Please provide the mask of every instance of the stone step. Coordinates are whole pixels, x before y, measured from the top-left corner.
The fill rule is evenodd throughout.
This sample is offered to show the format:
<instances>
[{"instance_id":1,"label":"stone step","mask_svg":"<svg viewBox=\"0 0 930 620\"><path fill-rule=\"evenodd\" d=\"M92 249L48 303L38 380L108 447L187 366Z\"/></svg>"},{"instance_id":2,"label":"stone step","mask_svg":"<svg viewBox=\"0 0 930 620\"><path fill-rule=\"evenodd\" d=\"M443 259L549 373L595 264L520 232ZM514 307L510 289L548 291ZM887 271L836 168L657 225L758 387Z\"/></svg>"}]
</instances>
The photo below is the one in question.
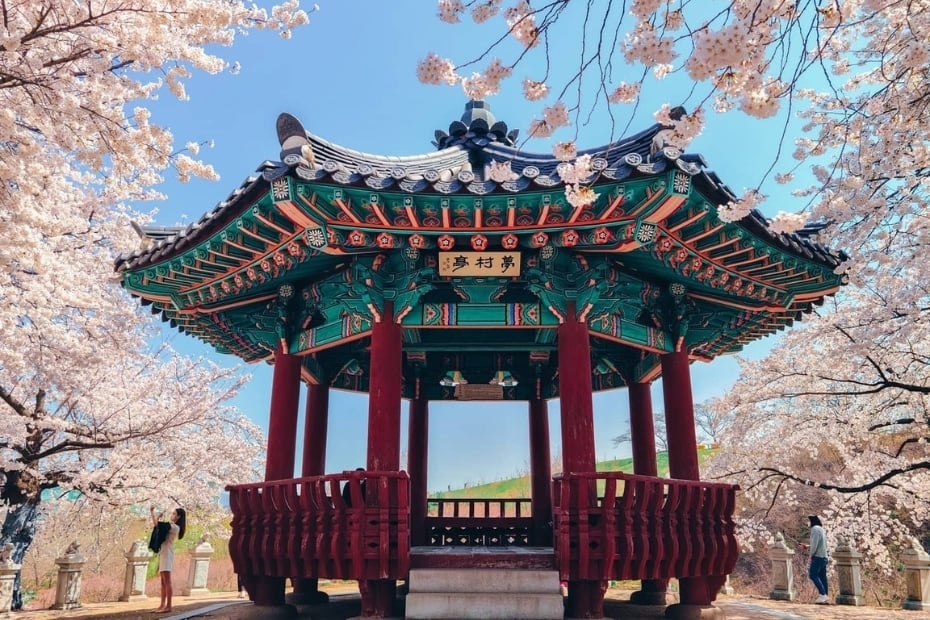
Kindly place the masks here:
<instances>
[{"instance_id":1,"label":"stone step","mask_svg":"<svg viewBox=\"0 0 930 620\"><path fill-rule=\"evenodd\" d=\"M405 618L415 620L480 619L484 620L499 619L526 620L562 620L564 616L564 607L562 595L556 594L546 594L538 593L528 594L487 592L471 593L411 592L406 596Z\"/></svg>"},{"instance_id":2,"label":"stone step","mask_svg":"<svg viewBox=\"0 0 930 620\"><path fill-rule=\"evenodd\" d=\"M532 594L536 593L551 594L559 592L559 575L557 571L547 570L481 569L410 569L409 593L519 593Z\"/></svg>"}]
</instances>

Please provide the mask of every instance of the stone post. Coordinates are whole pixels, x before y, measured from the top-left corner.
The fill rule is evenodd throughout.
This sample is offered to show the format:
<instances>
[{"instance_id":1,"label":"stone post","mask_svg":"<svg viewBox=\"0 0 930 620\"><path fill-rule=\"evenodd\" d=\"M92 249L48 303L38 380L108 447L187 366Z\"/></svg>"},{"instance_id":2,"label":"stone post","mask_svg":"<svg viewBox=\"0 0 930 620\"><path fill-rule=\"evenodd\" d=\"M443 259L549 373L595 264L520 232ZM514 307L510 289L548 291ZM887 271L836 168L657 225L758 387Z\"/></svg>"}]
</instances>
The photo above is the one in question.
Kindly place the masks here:
<instances>
[{"instance_id":1,"label":"stone post","mask_svg":"<svg viewBox=\"0 0 930 620\"><path fill-rule=\"evenodd\" d=\"M904 551L901 558L905 568L905 575L907 591L907 595L902 605L903 609L910 610L930 610L930 555L924 550L920 541L915 538L910 549Z\"/></svg>"},{"instance_id":2,"label":"stone post","mask_svg":"<svg viewBox=\"0 0 930 620\"><path fill-rule=\"evenodd\" d=\"M10 616L15 578L21 569L21 565L13 562L12 557L12 553L15 546L11 543L7 543L0 552L0 615L5 616Z\"/></svg>"},{"instance_id":3,"label":"stone post","mask_svg":"<svg viewBox=\"0 0 930 620\"><path fill-rule=\"evenodd\" d=\"M735 591L730 582L730 575L728 574L725 579L725 581L720 590L720 594L729 595L734 595Z\"/></svg>"},{"instance_id":4,"label":"stone post","mask_svg":"<svg viewBox=\"0 0 930 620\"><path fill-rule=\"evenodd\" d=\"M838 543L833 555L833 559L836 566L839 592L835 599L837 605L861 606L865 604L861 579L861 562L862 554L854 548L842 537L838 537Z\"/></svg>"},{"instance_id":5,"label":"stone post","mask_svg":"<svg viewBox=\"0 0 930 620\"><path fill-rule=\"evenodd\" d=\"M793 582L793 562L794 550L787 547L783 534L778 531L774 544L769 547L769 554L772 565L773 590L770 594L770 598L776 600L793 601L797 596Z\"/></svg>"},{"instance_id":6,"label":"stone post","mask_svg":"<svg viewBox=\"0 0 930 620\"><path fill-rule=\"evenodd\" d=\"M187 586L184 591L184 595L188 596L192 595L208 593L207 582L210 558L215 550L206 539L206 535L203 535L191 555Z\"/></svg>"},{"instance_id":7,"label":"stone post","mask_svg":"<svg viewBox=\"0 0 930 620\"><path fill-rule=\"evenodd\" d=\"M54 561L58 566L57 587L55 601L50 609L67 610L81 607L80 599L81 587L81 576L83 566L86 562L86 558L78 552L80 544L73 541L61 556Z\"/></svg>"},{"instance_id":8,"label":"stone post","mask_svg":"<svg viewBox=\"0 0 930 620\"><path fill-rule=\"evenodd\" d=\"M138 540L133 542L130 549L125 555L127 562L125 574L123 593L119 600L125 602L147 599L145 590L148 564L153 554L148 550L146 541Z\"/></svg>"}]
</instances>

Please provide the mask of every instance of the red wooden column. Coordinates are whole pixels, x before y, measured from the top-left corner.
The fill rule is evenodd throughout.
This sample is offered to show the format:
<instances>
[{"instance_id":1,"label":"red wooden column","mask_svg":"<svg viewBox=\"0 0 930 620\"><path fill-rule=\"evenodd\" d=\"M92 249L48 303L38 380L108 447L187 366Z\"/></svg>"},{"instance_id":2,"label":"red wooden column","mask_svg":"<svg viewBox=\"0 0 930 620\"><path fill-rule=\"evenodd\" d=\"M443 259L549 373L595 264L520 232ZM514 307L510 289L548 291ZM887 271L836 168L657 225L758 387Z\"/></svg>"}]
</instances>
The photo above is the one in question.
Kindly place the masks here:
<instances>
[{"instance_id":1,"label":"red wooden column","mask_svg":"<svg viewBox=\"0 0 930 620\"><path fill-rule=\"evenodd\" d=\"M672 479L700 480L688 352L686 348L663 355L661 361L669 462L669 474ZM705 607L711 604L715 598L715 592L711 592L708 580L704 578L683 578L679 580L680 586L680 604L671 606L667 613L667 617L690 617L687 608L697 606Z\"/></svg>"},{"instance_id":2,"label":"red wooden column","mask_svg":"<svg viewBox=\"0 0 930 620\"><path fill-rule=\"evenodd\" d=\"M402 364L402 334L400 326L393 321L393 303L386 300L381 321L373 323L370 351L369 411L367 454L367 470L398 471L400 463L400 436ZM360 584L362 599L362 618L391 618L393 604L396 594L396 582L392 580L368 580Z\"/></svg>"},{"instance_id":3,"label":"red wooden column","mask_svg":"<svg viewBox=\"0 0 930 620\"><path fill-rule=\"evenodd\" d=\"M308 384L305 410L304 437L301 472L302 477L323 475L325 471L325 462L328 424L329 384ZM328 602L328 594L319 590L317 578L292 578L293 592L288 598L288 602L295 604L318 604Z\"/></svg>"},{"instance_id":4,"label":"red wooden column","mask_svg":"<svg viewBox=\"0 0 930 620\"><path fill-rule=\"evenodd\" d=\"M537 398L529 400L530 467L533 530L531 544L535 546L552 546L552 507L551 494L552 482L550 444L547 401Z\"/></svg>"},{"instance_id":5,"label":"red wooden column","mask_svg":"<svg viewBox=\"0 0 930 620\"><path fill-rule=\"evenodd\" d=\"M411 544L415 546L427 545L428 535L425 522L427 511L428 429L428 399L422 398L409 400L408 445L408 472L410 476L411 484L410 500L411 504Z\"/></svg>"},{"instance_id":6,"label":"red wooden column","mask_svg":"<svg viewBox=\"0 0 930 620\"><path fill-rule=\"evenodd\" d=\"M565 472L596 472L596 460L593 421L593 411L590 345L587 324L577 319L574 302L568 302L565 320L559 325L557 338L558 346L559 385L563 466ZM570 581L566 606L566 616L572 618L603 618L603 600L607 585L606 581ZM592 485L589 505L596 500L596 491Z\"/></svg>"},{"instance_id":7,"label":"red wooden column","mask_svg":"<svg viewBox=\"0 0 930 620\"><path fill-rule=\"evenodd\" d=\"M655 435L650 384L633 382L628 387L633 468L634 474L654 477L658 476L655 445ZM641 590L631 594L631 603L646 605L666 605L667 579L649 579L641 581Z\"/></svg>"},{"instance_id":8,"label":"red wooden column","mask_svg":"<svg viewBox=\"0 0 930 620\"><path fill-rule=\"evenodd\" d=\"M294 478L294 471L299 400L301 363L298 357L287 352L282 344L275 353L270 412L266 461L265 480L277 480ZM255 580L254 592L249 591L256 605L272 606L285 605L285 578L264 576Z\"/></svg>"},{"instance_id":9,"label":"red wooden column","mask_svg":"<svg viewBox=\"0 0 930 620\"><path fill-rule=\"evenodd\" d=\"M316 476L325 474L325 463L328 427L329 385L321 384L308 384L305 414L304 439L302 466L302 476Z\"/></svg>"}]
</instances>

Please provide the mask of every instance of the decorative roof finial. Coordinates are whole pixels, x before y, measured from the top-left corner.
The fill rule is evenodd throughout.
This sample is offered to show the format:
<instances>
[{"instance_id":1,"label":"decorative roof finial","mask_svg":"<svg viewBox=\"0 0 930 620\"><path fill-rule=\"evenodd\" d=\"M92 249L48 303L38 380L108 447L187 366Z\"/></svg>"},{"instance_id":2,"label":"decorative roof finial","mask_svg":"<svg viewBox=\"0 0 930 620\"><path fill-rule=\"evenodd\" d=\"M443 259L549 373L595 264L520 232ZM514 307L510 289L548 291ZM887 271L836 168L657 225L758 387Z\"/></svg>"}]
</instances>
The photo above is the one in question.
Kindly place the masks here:
<instances>
[{"instance_id":1,"label":"decorative roof finial","mask_svg":"<svg viewBox=\"0 0 930 620\"><path fill-rule=\"evenodd\" d=\"M442 149L457 145L461 145L473 149L479 149L491 142L499 142L509 146L513 146L519 134L518 130L509 131L506 123L497 120L491 112L489 103L479 100L471 100L466 103L465 110L460 120L451 122L447 133L440 130L436 131L434 144L437 148Z\"/></svg>"}]
</instances>

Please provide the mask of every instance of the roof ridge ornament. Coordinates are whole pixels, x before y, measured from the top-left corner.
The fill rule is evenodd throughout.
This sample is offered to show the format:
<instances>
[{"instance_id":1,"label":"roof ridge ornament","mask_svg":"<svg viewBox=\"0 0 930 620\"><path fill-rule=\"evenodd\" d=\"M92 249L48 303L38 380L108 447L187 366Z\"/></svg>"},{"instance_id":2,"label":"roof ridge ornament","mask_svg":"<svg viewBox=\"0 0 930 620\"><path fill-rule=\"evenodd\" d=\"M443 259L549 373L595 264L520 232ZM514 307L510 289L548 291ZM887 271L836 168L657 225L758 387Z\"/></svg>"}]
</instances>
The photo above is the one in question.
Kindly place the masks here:
<instances>
[{"instance_id":1,"label":"roof ridge ornament","mask_svg":"<svg viewBox=\"0 0 930 620\"><path fill-rule=\"evenodd\" d=\"M276 123L276 130L281 149L280 157L283 162L289 165L302 164L306 167L311 168L315 165L315 156L306 131L301 122L291 114L283 113L278 116Z\"/></svg>"},{"instance_id":2,"label":"roof ridge ornament","mask_svg":"<svg viewBox=\"0 0 930 620\"><path fill-rule=\"evenodd\" d=\"M489 103L481 100L470 100L465 106L465 111L460 119L452 122L447 133L441 130L435 130L433 144L440 150L458 145L471 149L480 149L492 142L497 142L509 146L514 146L519 134L519 130L508 131L506 123L497 120L491 112Z\"/></svg>"}]
</instances>

